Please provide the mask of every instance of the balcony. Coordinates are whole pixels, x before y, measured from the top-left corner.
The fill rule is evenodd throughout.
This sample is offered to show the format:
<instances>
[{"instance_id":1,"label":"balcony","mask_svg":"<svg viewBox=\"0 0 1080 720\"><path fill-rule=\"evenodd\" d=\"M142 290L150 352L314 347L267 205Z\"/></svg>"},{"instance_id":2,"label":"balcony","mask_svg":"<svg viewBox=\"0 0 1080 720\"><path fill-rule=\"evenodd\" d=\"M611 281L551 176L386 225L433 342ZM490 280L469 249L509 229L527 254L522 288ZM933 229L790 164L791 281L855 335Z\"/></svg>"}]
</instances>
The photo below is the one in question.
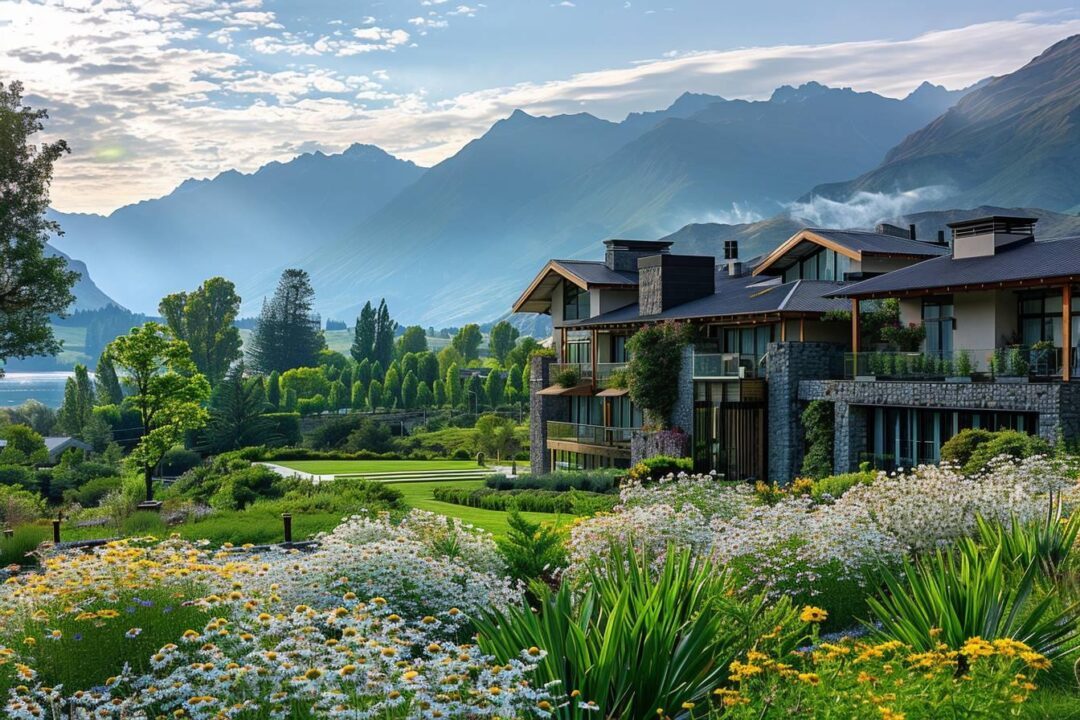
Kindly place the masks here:
<instances>
[{"instance_id":1,"label":"balcony","mask_svg":"<svg viewBox=\"0 0 1080 720\"><path fill-rule=\"evenodd\" d=\"M1013 382L1034 379L1059 379L1062 374L1062 349L1054 347L1014 346L1006 348L984 349L959 349L944 353L901 352L895 351L867 351L846 354L844 378L852 379L918 381L948 380L955 382L988 381ZM1078 369L1076 348L1072 354L1073 377Z\"/></svg>"},{"instance_id":2,"label":"balcony","mask_svg":"<svg viewBox=\"0 0 1080 720\"><path fill-rule=\"evenodd\" d=\"M629 451L632 433L639 428L610 427L558 421L549 421L547 425L549 446L552 442L562 442Z\"/></svg>"},{"instance_id":3,"label":"balcony","mask_svg":"<svg viewBox=\"0 0 1080 720\"><path fill-rule=\"evenodd\" d=\"M709 353L695 352L693 356L693 378L700 380L722 380L755 378L759 376L759 367L758 358L753 354L725 353Z\"/></svg>"},{"instance_id":4,"label":"balcony","mask_svg":"<svg viewBox=\"0 0 1080 720\"><path fill-rule=\"evenodd\" d=\"M595 367L595 376L593 363L555 363L550 366L550 377L553 384L557 383L559 378L568 378L572 376L577 378L576 384L592 384L596 386L603 386L615 374L623 371L627 368L627 363L597 363Z\"/></svg>"}]
</instances>

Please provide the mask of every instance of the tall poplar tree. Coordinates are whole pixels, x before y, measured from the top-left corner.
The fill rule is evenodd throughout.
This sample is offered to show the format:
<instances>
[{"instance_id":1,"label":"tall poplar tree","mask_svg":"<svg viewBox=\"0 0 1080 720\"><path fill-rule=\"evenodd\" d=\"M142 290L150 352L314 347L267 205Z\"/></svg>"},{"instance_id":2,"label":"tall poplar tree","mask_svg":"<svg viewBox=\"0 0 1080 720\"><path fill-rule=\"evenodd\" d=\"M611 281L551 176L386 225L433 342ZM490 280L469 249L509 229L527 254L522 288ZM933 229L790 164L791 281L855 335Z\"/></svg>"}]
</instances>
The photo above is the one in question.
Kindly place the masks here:
<instances>
[{"instance_id":1,"label":"tall poplar tree","mask_svg":"<svg viewBox=\"0 0 1080 720\"><path fill-rule=\"evenodd\" d=\"M376 313L369 300L364 305L354 327L354 340L350 351L353 358L357 363L370 362L374 360L373 352L375 339L376 325Z\"/></svg>"},{"instance_id":2,"label":"tall poplar tree","mask_svg":"<svg viewBox=\"0 0 1080 720\"><path fill-rule=\"evenodd\" d=\"M374 359L380 362L384 367L388 367L395 357L394 349L397 324L390 316L385 299L382 299L376 313L373 352Z\"/></svg>"}]
</instances>

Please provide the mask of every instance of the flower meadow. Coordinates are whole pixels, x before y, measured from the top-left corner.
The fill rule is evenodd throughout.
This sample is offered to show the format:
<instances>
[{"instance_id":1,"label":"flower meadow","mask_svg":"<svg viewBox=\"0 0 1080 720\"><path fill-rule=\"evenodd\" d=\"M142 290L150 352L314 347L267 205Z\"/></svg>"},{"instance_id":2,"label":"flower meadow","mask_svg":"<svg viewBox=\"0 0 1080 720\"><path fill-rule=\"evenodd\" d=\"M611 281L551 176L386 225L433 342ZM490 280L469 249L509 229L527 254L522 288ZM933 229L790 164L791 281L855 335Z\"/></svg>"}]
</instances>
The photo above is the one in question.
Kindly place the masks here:
<instances>
[{"instance_id":1,"label":"flower meadow","mask_svg":"<svg viewBox=\"0 0 1080 720\"><path fill-rule=\"evenodd\" d=\"M81 718L313 719L318 718L672 718L868 718L1063 717L1080 706L1071 676L1077 657L1077 563L1071 552L1080 524L1069 517L1079 498L1074 469L1057 459L995 460L978 476L966 477L951 466L925 466L854 485L835 498L801 481L787 488L757 488L696 474L623 484L615 511L579 519L565 530L566 564L520 581L507 558L506 542L454 519L415 509L402 516L366 512L347 517L309 548L210 547L206 542L135 537L80 551L42 551L39 570L11 574L0 588L0 685L5 717L50 720ZM541 542L557 529L535 528L517 543Z\"/></svg>"}]
</instances>

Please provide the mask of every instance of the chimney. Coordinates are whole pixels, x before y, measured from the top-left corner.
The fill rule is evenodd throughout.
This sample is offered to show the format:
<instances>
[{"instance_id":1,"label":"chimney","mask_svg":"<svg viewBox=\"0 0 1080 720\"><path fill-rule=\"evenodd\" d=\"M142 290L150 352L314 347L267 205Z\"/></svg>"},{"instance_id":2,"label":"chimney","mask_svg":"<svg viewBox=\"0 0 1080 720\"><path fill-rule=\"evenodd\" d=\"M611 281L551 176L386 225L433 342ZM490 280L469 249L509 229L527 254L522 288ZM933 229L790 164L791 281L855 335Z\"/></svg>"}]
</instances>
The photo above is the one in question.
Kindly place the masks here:
<instances>
[{"instance_id":1,"label":"chimney","mask_svg":"<svg viewBox=\"0 0 1080 720\"><path fill-rule=\"evenodd\" d=\"M945 230L938 230L937 237L937 244L943 246L947 244L945 237Z\"/></svg>"},{"instance_id":2,"label":"chimney","mask_svg":"<svg viewBox=\"0 0 1080 720\"><path fill-rule=\"evenodd\" d=\"M604 241L606 247L605 258L605 264L610 270L624 272L635 272L639 269L637 263L640 258L661 254L668 254L670 246L674 243L667 241L652 241L612 239Z\"/></svg>"},{"instance_id":3,"label":"chimney","mask_svg":"<svg viewBox=\"0 0 1080 720\"><path fill-rule=\"evenodd\" d=\"M1001 249L1020 243L1034 241L1034 228L1037 218L998 216L991 216L947 224L952 231L952 255L954 259L993 256Z\"/></svg>"},{"instance_id":4,"label":"chimney","mask_svg":"<svg viewBox=\"0 0 1080 720\"><path fill-rule=\"evenodd\" d=\"M878 234L904 238L914 237L914 232L912 229L906 230L898 226L887 223L878 223L875 228L875 232Z\"/></svg>"},{"instance_id":5,"label":"chimney","mask_svg":"<svg viewBox=\"0 0 1080 720\"><path fill-rule=\"evenodd\" d=\"M744 264L739 259L738 240L724 240L724 260L726 264L728 275L732 277L737 277L743 275Z\"/></svg>"},{"instance_id":6,"label":"chimney","mask_svg":"<svg viewBox=\"0 0 1080 720\"><path fill-rule=\"evenodd\" d=\"M912 240L917 240L916 224L909 224L908 229L909 227L909 238Z\"/></svg>"},{"instance_id":7,"label":"chimney","mask_svg":"<svg viewBox=\"0 0 1080 720\"><path fill-rule=\"evenodd\" d=\"M673 255L664 253L638 259L639 285L639 312L641 316L653 316L671 308L715 293L716 268L715 258L706 256Z\"/></svg>"}]
</instances>

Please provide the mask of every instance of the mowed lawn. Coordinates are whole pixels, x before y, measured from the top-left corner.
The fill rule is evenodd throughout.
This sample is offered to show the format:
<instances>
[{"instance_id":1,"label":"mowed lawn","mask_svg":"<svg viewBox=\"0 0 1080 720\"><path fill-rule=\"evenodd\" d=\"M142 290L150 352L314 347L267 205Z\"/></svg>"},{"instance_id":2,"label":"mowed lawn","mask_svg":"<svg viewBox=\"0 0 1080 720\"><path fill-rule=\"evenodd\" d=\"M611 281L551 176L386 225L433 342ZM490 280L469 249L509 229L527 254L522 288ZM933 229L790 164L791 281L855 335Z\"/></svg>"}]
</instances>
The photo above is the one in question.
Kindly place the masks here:
<instances>
[{"instance_id":1,"label":"mowed lawn","mask_svg":"<svg viewBox=\"0 0 1080 720\"><path fill-rule=\"evenodd\" d=\"M504 536L508 529L507 512L483 509L434 500L433 489L440 486L452 485L456 487L477 488L483 486L484 481L476 479L462 480L445 478L429 480L413 479L398 481L387 479L383 481L403 494L407 506L457 518L488 531L497 536ZM421 475L424 471L442 471L446 470L477 471L482 469L473 461L438 460L434 461L355 460L302 460L298 461L274 461L274 464L317 475L357 475L405 472ZM521 514L532 522L565 524L573 520L572 516L529 512Z\"/></svg>"},{"instance_id":2,"label":"mowed lawn","mask_svg":"<svg viewBox=\"0 0 1080 720\"><path fill-rule=\"evenodd\" d=\"M414 472L448 470L481 470L473 460L435 460L431 461L395 460L288 460L286 461L270 461L274 464L308 473L320 475L353 475L369 473Z\"/></svg>"},{"instance_id":3,"label":"mowed lawn","mask_svg":"<svg viewBox=\"0 0 1080 720\"><path fill-rule=\"evenodd\" d=\"M490 532L496 536L504 536L508 530L507 513L502 511L481 509L450 503L441 502L434 499L432 491L436 487L449 485L466 488L477 488L483 486L483 480L465 480L463 481L399 482L387 483L403 494L406 503L411 507L454 517ZM526 512L521 515L533 522L563 524L569 523L574 516L544 513Z\"/></svg>"}]
</instances>

